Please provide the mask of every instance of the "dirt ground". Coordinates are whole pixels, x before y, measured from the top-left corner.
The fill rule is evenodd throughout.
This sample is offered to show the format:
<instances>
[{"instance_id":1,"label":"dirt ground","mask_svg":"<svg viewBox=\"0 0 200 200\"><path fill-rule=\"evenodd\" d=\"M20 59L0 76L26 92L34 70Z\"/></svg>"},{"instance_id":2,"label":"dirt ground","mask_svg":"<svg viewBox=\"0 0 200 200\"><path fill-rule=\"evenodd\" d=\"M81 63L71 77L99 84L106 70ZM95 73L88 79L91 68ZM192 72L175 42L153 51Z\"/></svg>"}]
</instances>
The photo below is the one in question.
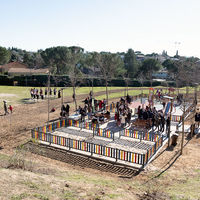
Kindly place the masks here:
<instances>
[{"instance_id":1,"label":"dirt ground","mask_svg":"<svg viewBox=\"0 0 200 200\"><path fill-rule=\"evenodd\" d=\"M47 122L47 115L48 105L46 100L42 102L38 102L14 106L14 111L12 115L3 116L3 113L0 113L0 154L2 158L0 164L1 168L0 173L1 178L0 183L1 187L0 192L0 199L91 199L153 199L200 199L200 137L188 138L185 134L183 154L180 157L180 145L181 137L178 138L178 143L175 147L167 149L167 145L157 156L147 168L138 175L128 179L120 177L117 175L88 168L83 168L54 160L30 153L26 154L26 159L34 162L36 171L32 170L15 170L8 168L4 161L4 156L13 157L16 147L30 140L30 129L41 126ZM50 114L50 120L57 119L59 116L61 103L61 99L55 99L50 101L50 108L55 107L56 111ZM72 102L72 98L64 98L64 103L70 103L71 113L75 110ZM39 191L42 183L47 185L40 193L32 193L34 189ZM86 95L78 95L79 102L85 99ZM104 92L98 92L98 96L104 94ZM28 189L23 186L28 184L30 186ZM49 187L55 192L49 192ZM7 191L10 191L11 197Z\"/></svg>"}]
</instances>

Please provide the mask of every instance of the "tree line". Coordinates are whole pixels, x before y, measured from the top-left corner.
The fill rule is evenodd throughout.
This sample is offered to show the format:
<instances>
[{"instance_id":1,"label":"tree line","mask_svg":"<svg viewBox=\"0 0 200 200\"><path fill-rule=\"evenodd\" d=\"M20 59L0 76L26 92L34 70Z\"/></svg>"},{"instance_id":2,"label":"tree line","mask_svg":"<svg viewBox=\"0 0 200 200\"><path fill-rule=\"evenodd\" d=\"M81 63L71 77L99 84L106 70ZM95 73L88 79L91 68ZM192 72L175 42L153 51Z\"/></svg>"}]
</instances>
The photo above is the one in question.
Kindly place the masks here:
<instances>
[{"instance_id":1,"label":"tree line","mask_svg":"<svg viewBox=\"0 0 200 200\"><path fill-rule=\"evenodd\" d=\"M137 58L138 52L134 52L134 49L129 49L125 52L109 53L111 52L86 52L83 48L75 46L70 47L62 46L56 46L35 52L31 52L16 48L8 48L0 47L0 65L15 61L21 62L32 68L40 68L48 66L52 75L61 75L65 74L69 76L72 83L76 84L78 79L82 77L87 77L104 78L106 86L110 79L118 78L126 80L127 84L129 80L136 79L141 81L141 83L145 80L153 81L153 74L163 68L167 70L172 80L176 81L177 86L190 85L199 81L200 67L199 59L194 57L189 58L185 57L181 57L177 55L172 59L167 55L167 52L163 52L162 56L166 58L162 64L156 56L159 54L152 53L151 55L145 55L143 60L138 60Z\"/></svg>"}]
</instances>

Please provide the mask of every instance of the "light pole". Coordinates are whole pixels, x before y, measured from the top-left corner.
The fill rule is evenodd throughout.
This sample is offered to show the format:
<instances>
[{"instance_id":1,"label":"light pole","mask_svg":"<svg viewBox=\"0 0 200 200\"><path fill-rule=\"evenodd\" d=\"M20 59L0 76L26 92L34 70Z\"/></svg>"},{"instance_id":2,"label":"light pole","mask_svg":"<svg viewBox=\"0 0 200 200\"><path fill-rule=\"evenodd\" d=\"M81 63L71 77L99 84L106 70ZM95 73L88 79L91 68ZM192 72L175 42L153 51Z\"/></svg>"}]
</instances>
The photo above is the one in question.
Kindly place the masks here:
<instances>
[{"instance_id":1,"label":"light pole","mask_svg":"<svg viewBox=\"0 0 200 200\"><path fill-rule=\"evenodd\" d=\"M185 115L185 111L186 103L184 99L183 105L183 109L182 122L182 135L181 146L181 150L180 155L182 155L183 150L184 136L184 127Z\"/></svg>"},{"instance_id":2,"label":"light pole","mask_svg":"<svg viewBox=\"0 0 200 200\"><path fill-rule=\"evenodd\" d=\"M64 102L62 101L64 101L63 98L63 92L64 88L61 88L62 93L61 102L61 107L62 107Z\"/></svg>"},{"instance_id":3,"label":"light pole","mask_svg":"<svg viewBox=\"0 0 200 200\"><path fill-rule=\"evenodd\" d=\"M195 116L197 105L197 89L198 83L195 83L194 94L194 116ZM194 131L192 127L191 132L191 139L193 137L193 133ZM195 122L193 120L191 125L192 125L193 128L195 126ZM193 127L193 125L194 125L194 126Z\"/></svg>"},{"instance_id":4,"label":"light pole","mask_svg":"<svg viewBox=\"0 0 200 200\"><path fill-rule=\"evenodd\" d=\"M168 147L170 147L171 137L171 116L173 105L173 97L167 97L169 98L171 102L170 109L170 122L168 130L168 138L169 136L168 141Z\"/></svg>"},{"instance_id":5,"label":"light pole","mask_svg":"<svg viewBox=\"0 0 200 200\"><path fill-rule=\"evenodd\" d=\"M48 118L47 125L49 125L49 118L50 108L49 110L50 102L49 96L50 88L50 72L49 70L48 77Z\"/></svg>"}]
</instances>

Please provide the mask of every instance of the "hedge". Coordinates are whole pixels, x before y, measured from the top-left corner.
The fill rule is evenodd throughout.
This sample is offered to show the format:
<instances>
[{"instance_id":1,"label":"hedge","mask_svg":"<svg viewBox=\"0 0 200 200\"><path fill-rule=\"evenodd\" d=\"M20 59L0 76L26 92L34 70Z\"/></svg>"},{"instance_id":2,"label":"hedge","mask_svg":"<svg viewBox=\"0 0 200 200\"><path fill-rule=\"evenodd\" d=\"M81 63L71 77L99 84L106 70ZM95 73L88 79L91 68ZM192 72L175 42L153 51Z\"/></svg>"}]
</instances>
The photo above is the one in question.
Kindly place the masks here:
<instances>
[{"instance_id":1,"label":"hedge","mask_svg":"<svg viewBox=\"0 0 200 200\"><path fill-rule=\"evenodd\" d=\"M25 75L10 77L7 75L0 75L0 85L14 85L15 82L19 86L33 86L31 87L47 86L48 82L48 75ZM66 86L71 86L70 78L67 76L51 76L50 79L51 86L63 87ZM126 86L126 82L122 79L113 79L108 82L108 86ZM92 80L88 78L85 78L80 81L78 81L77 85L82 86L86 86L91 87L92 85ZM93 85L94 87L101 86L105 86L105 80L103 79L99 79L95 78L94 80L93 78ZM128 86L131 87L138 87L142 86L140 82L136 80L129 80L128 82ZM162 82L158 81L153 81L152 84L153 87L162 85ZM146 80L143 84L143 86L147 87L151 87L151 82ZM175 87L175 82L170 81L172 82L168 82L169 87Z\"/></svg>"}]
</instances>

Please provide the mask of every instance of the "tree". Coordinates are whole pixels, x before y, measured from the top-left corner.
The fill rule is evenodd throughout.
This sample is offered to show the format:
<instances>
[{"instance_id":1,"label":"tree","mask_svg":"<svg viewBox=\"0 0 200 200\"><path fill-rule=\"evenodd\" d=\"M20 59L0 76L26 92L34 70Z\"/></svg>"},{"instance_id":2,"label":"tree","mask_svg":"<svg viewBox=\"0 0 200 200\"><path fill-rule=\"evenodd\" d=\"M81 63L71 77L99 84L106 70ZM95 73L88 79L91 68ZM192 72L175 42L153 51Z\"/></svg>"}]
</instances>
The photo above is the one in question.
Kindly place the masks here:
<instances>
[{"instance_id":1,"label":"tree","mask_svg":"<svg viewBox=\"0 0 200 200\"><path fill-rule=\"evenodd\" d=\"M71 55L71 50L68 48L63 46L60 46L56 47L48 48L41 52L41 55L43 59L45 64L48 66L50 65L51 66L51 70L53 74L59 74L68 73L69 71L69 65L68 67L67 63L70 63Z\"/></svg>"},{"instance_id":2,"label":"tree","mask_svg":"<svg viewBox=\"0 0 200 200\"><path fill-rule=\"evenodd\" d=\"M0 47L0 65L2 65L8 63L9 59L10 61L10 56L11 56L9 51L5 48L4 47Z\"/></svg>"},{"instance_id":3,"label":"tree","mask_svg":"<svg viewBox=\"0 0 200 200\"><path fill-rule=\"evenodd\" d=\"M69 76L71 83L71 84L73 88L73 98L75 105L75 109L77 110L76 92L76 88L78 85L78 83L82 81L82 74L80 70L82 58L83 58L82 48L77 47L77 48L74 47L70 49L70 56L68 58L68 62L65 64L69 66Z\"/></svg>"},{"instance_id":4,"label":"tree","mask_svg":"<svg viewBox=\"0 0 200 200\"><path fill-rule=\"evenodd\" d=\"M127 71L127 72L129 78L134 78L138 70L139 65L136 59L136 56L133 50L132 49L128 49L127 53L125 54L124 59L125 68Z\"/></svg>"},{"instance_id":5,"label":"tree","mask_svg":"<svg viewBox=\"0 0 200 200\"><path fill-rule=\"evenodd\" d=\"M169 59L165 60L162 64L164 68L165 67L168 71L170 75L171 73L172 78L175 79L176 77L177 71L178 73L178 68L174 61L173 61Z\"/></svg>"},{"instance_id":6,"label":"tree","mask_svg":"<svg viewBox=\"0 0 200 200\"><path fill-rule=\"evenodd\" d=\"M104 52L98 53L94 52L93 55L96 62L96 65L100 68L101 74L105 80L106 88L106 93L107 105L108 103L108 82L110 78L117 77L123 77L123 76L125 73L126 72L123 67L123 62L121 58L116 54L108 53Z\"/></svg>"},{"instance_id":7,"label":"tree","mask_svg":"<svg viewBox=\"0 0 200 200\"><path fill-rule=\"evenodd\" d=\"M26 52L24 55L23 59L23 63L24 63L30 67L31 68L35 67L34 66L34 60L35 62L33 54L29 53L31 52Z\"/></svg>"},{"instance_id":8,"label":"tree","mask_svg":"<svg viewBox=\"0 0 200 200\"><path fill-rule=\"evenodd\" d=\"M140 70L140 73L143 73L145 77L151 81L151 87L152 85L152 74L157 71L161 68L161 65L157 60L153 59L149 58L151 59L146 59L142 64L142 65L139 70Z\"/></svg>"},{"instance_id":9,"label":"tree","mask_svg":"<svg viewBox=\"0 0 200 200\"><path fill-rule=\"evenodd\" d=\"M178 70L175 78L177 86L188 86L193 84L199 80L199 73L200 75L199 67L193 62L186 60L180 60L176 62L175 63L175 64Z\"/></svg>"}]
</instances>

